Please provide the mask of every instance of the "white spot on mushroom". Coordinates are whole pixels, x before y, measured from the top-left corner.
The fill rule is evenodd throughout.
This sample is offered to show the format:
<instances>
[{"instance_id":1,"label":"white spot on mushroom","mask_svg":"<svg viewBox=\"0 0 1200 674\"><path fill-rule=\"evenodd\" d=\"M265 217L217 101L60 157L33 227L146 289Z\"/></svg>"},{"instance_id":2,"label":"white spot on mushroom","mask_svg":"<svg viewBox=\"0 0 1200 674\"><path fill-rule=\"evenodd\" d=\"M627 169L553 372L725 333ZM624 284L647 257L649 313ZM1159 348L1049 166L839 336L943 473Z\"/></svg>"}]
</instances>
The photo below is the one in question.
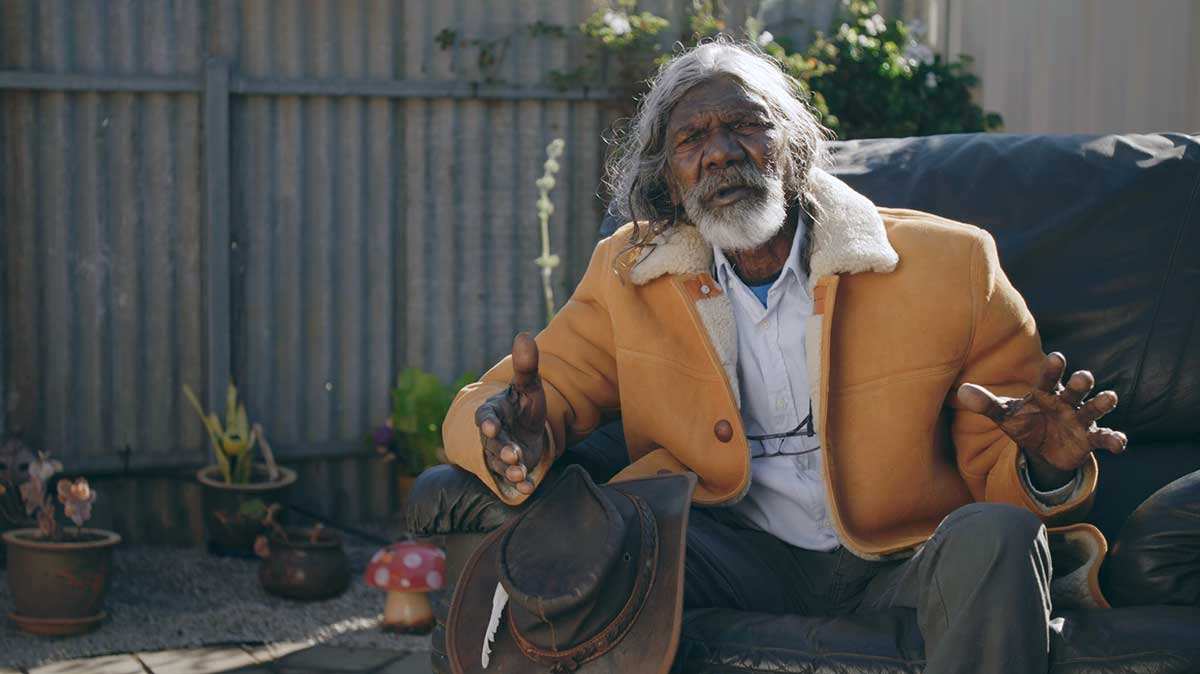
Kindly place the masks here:
<instances>
[{"instance_id":1,"label":"white spot on mushroom","mask_svg":"<svg viewBox=\"0 0 1200 674\"><path fill-rule=\"evenodd\" d=\"M381 549L374 554L371 559L371 564L378 562L386 551Z\"/></svg>"},{"instance_id":2,"label":"white spot on mushroom","mask_svg":"<svg viewBox=\"0 0 1200 674\"><path fill-rule=\"evenodd\" d=\"M416 553L408 553L403 560L405 566L412 569L416 569L420 567L422 562L420 555Z\"/></svg>"},{"instance_id":3,"label":"white spot on mushroom","mask_svg":"<svg viewBox=\"0 0 1200 674\"><path fill-rule=\"evenodd\" d=\"M437 570L432 570L426 576L426 580L428 587L432 590L436 590L441 588L443 584L443 577Z\"/></svg>"},{"instance_id":4,"label":"white spot on mushroom","mask_svg":"<svg viewBox=\"0 0 1200 674\"><path fill-rule=\"evenodd\" d=\"M411 586L411 581L407 578L401 578L400 582L401 586L407 588Z\"/></svg>"},{"instance_id":5,"label":"white spot on mushroom","mask_svg":"<svg viewBox=\"0 0 1200 674\"><path fill-rule=\"evenodd\" d=\"M376 584L380 586L385 586L389 583L390 575L387 568L379 568L375 573L374 579Z\"/></svg>"}]
</instances>

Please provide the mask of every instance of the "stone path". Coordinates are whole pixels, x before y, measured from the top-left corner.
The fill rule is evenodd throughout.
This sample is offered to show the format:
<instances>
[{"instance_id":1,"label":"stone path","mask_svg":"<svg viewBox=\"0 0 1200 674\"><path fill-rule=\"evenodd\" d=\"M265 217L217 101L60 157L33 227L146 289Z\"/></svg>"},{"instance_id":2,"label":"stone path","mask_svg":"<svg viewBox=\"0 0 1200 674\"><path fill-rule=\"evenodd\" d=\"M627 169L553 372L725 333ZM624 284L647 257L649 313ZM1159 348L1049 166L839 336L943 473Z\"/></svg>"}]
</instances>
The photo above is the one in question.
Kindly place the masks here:
<instances>
[{"instance_id":1,"label":"stone path","mask_svg":"<svg viewBox=\"0 0 1200 674\"><path fill-rule=\"evenodd\" d=\"M219 672L234 674L431 674L428 652L409 654L388 650L320 645L312 646L306 643L267 646L232 646L126 654L60 662L31 669L23 670L0 667L0 674L213 674Z\"/></svg>"}]
</instances>

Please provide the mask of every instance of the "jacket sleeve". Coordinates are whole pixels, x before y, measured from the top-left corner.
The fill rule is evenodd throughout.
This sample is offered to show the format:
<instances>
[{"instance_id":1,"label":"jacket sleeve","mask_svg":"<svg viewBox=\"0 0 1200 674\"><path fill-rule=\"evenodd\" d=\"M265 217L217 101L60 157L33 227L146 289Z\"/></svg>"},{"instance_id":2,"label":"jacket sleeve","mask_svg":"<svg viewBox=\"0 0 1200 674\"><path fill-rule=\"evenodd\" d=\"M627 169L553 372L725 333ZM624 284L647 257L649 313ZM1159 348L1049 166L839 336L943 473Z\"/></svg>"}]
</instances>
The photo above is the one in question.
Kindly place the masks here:
<instances>
[{"instance_id":1,"label":"jacket sleeve","mask_svg":"<svg viewBox=\"0 0 1200 674\"><path fill-rule=\"evenodd\" d=\"M538 465L531 469L530 478L536 487L570 440L587 434L599 425L603 412L618 409L617 378L612 326L607 303L607 294L616 277L611 268L612 238L598 243L583 278L572 295L543 331L535 337L539 352L539 371L547 399L547 418L548 448ZM485 400L508 387L512 376L511 356L506 356L477 382L465 387L453 401L442 428L445 450L450 462L472 472L507 504L518 505L527 497L494 477L486 465L479 431L474 420L475 411Z\"/></svg>"},{"instance_id":2,"label":"jacket sleeve","mask_svg":"<svg viewBox=\"0 0 1200 674\"><path fill-rule=\"evenodd\" d=\"M1098 467L1094 455L1090 455L1073 481L1071 493L1054 505L1036 495L1024 472L1023 457L1016 443L987 417L964 409L957 399L957 387L966 382L982 385L1000 396L1020 397L1028 393L1037 381L1044 357L1034 320L1022 298L1001 269L994 240L988 233L979 229L970 266L973 312L972 337L958 378L946 401L954 409L951 430L959 468L975 500L1009 503L1030 510L1048 523L1063 524L1081 520L1090 508L1097 482Z\"/></svg>"}]
</instances>

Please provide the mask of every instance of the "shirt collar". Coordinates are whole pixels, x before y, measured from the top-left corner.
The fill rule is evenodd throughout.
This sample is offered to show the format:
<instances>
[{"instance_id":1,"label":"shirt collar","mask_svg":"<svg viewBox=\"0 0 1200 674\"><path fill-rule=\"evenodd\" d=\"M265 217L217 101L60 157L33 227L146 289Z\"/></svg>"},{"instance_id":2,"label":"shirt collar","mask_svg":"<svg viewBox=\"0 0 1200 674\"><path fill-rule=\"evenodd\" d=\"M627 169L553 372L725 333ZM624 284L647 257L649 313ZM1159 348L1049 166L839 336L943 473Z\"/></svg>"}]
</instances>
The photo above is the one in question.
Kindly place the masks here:
<instances>
[{"instance_id":1,"label":"shirt collar","mask_svg":"<svg viewBox=\"0 0 1200 674\"><path fill-rule=\"evenodd\" d=\"M806 276L801 265L801 253L805 246L807 227L807 217L801 208L796 230L788 257L778 279L782 279L789 274L793 275L802 288L806 287ZM737 278L732 265L722 251L714 246L713 249L716 281L724 288L728 288L730 278Z\"/></svg>"}]
</instances>

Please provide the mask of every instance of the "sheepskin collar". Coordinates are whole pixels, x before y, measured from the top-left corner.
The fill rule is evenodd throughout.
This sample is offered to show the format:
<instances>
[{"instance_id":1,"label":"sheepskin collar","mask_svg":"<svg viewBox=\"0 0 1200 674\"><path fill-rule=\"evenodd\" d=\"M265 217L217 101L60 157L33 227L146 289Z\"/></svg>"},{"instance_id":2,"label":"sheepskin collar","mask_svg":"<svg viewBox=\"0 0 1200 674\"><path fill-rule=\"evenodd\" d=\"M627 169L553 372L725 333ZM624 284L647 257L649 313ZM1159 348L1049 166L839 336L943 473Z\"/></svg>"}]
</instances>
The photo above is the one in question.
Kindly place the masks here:
<instances>
[{"instance_id":1,"label":"sheepskin collar","mask_svg":"<svg viewBox=\"0 0 1200 674\"><path fill-rule=\"evenodd\" d=\"M809 282L810 289L823 276L840 273L856 273L870 271L885 273L894 270L899 260L898 254L889 243L882 219L873 203L839 179L821 169L813 169L810 174L810 186L816 210L810 242L812 249ZM654 238L653 245L643 249L640 259L630 269L628 278L636 285L642 285L666 274L702 273L711 269L713 262L712 248L693 226L678 226Z\"/></svg>"}]
</instances>

